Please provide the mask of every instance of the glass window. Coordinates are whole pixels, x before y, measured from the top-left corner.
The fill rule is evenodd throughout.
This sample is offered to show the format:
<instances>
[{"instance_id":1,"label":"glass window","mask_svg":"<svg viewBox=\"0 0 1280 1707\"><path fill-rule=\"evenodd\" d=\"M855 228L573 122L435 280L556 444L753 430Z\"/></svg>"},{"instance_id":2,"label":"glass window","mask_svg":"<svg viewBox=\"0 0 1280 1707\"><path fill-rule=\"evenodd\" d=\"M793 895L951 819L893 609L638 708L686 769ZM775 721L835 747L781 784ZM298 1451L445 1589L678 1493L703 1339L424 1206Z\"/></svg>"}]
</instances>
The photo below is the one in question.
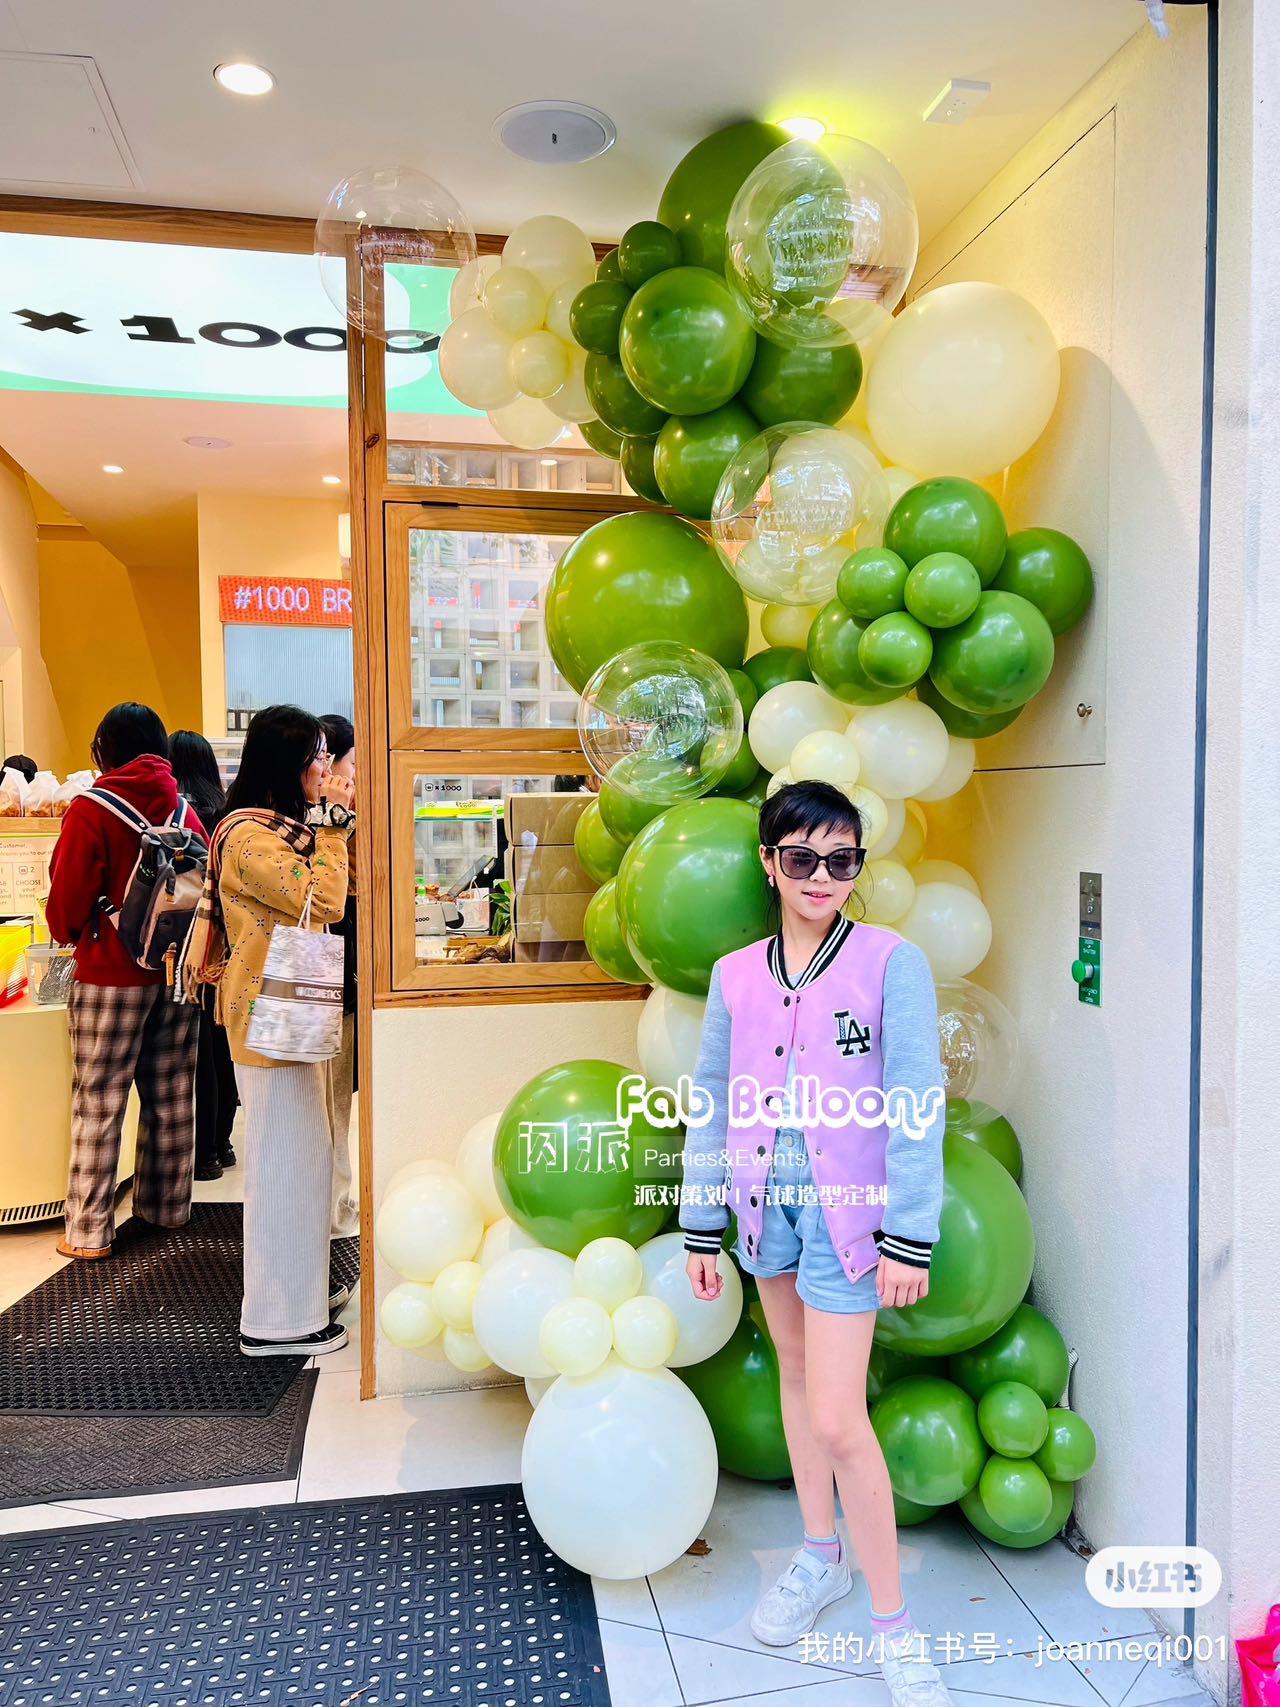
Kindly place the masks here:
<instances>
[{"instance_id":1,"label":"glass window","mask_svg":"<svg viewBox=\"0 0 1280 1707\"><path fill-rule=\"evenodd\" d=\"M577 448L524 452L505 447L396 443L388 446L388 482L425 487L439 486L555 493L611 494L628 491L619 464L587 449Z\"/></svg>"}]
</instances>

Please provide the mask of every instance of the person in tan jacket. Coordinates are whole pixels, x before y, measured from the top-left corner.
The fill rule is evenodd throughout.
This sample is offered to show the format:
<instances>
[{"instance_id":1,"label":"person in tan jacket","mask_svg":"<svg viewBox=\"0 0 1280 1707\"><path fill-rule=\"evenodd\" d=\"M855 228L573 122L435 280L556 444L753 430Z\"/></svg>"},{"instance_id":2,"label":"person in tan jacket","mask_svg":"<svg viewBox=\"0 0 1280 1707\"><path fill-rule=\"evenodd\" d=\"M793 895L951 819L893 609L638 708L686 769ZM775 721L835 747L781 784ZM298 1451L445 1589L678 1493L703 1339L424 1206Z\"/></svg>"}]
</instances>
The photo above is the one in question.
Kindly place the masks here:
<instances>
[{"instance_id":1,"label":"person in tan jacket","mask_svg":"<svg viewBox=\"0 0 1280 1707\"><path fill-rule=\"evenodd\" d=\"M347 1342L347 1330L329 1316L347 1300L346 1288L329 1288L329 1238L333 1145L326 1063L278 1063L255 1054L247 1044L248 1027L275 925L299 926L310 894L310 928L320 930L341 920L348 893L348 839L354 826L350 781L332 775L324 731L316 718L294 706L275 706L256 713L247 731L238 774L232 783L216 851L218 891L229 953L218 983L218 1019L226 1027L244 1114L244 1299L241 1318L241 1351L250 1356L312 1355L337 1349Z\"/></svg>"}]
</instances>

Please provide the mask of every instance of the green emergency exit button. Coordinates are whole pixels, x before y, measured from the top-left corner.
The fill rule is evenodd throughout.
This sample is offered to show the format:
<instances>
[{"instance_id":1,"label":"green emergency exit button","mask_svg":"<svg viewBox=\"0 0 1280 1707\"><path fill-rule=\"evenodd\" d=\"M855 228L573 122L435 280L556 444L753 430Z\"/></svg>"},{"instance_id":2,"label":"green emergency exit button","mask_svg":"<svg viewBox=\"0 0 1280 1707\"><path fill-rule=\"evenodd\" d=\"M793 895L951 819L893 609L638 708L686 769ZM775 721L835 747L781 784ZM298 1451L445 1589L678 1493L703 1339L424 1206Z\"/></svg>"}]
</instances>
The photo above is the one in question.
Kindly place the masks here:
<instances>
[{"instance_id":1,"label":"green emergency exit button","mask_svg":"<svg viewBox=\"0 0 1280 1707\"><path fill-rule=\"evenodd\" d=\"M1099 938L1082 936L1078 939L1079 957L1072 962L1071 973L1078 987L1078 997L1081 1002L1096 1006L1100 1005L1101 993L1101 944Z\"/></svg>"}]
</instances>

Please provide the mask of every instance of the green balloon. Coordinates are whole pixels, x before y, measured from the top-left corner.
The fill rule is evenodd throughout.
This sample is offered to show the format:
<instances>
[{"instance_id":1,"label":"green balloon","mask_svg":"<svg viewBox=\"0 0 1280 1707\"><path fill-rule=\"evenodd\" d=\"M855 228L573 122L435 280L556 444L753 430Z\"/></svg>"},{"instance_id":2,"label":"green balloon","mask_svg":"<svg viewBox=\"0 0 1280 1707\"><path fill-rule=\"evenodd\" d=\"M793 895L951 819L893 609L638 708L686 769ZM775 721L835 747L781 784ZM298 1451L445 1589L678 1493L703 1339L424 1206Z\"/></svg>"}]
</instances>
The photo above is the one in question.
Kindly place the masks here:
<instances>
[{"instance_id":1,"label":"green balloon","mask_svg":"<svg viewBox=\"0 0 1280 1707\"><path fill-rule=\"evenodd\" d=\"M618 357L590 353L585 360L584 382L589 402L604 423L624 436L654 436L665 422L667 412L656 408L640 395L628 377Z\"/></svg>"},{"instance_id":2,"label":"green balloon","mask_svg":"<svg viewBox=\"0 0 1280 1707\"><path fill-rule=\"evenodd\" d=\"M984 1537L1010 1548L1027 1549L1042 1545L1060 1533L1067 1521L1073 1505L1074 1489L1071 1483L1052 1482L1050 1486L1052 1498L1049 1516L1037 1529L1020 1534L1004 1528L994 1520L983 1504L979 1487L975 1488L961 1499L960 1508L967 1521Z\"/></svg>"},{"instance_id":3,"label":"green balloon","mask_svg":"<svg viewBox=\"0 0 1280 1707\"><path fill-rule=\"evenodd\" d=\"M748 628L745 599L715 544L685 520L663 513L641 511L606 517L574 540L559 560L546 588L545 611L548 645L561 674L579 693L598 666L626 648L646 641L671 640L696 648L726 668L741 667Z\"/></svg>"},{"instance_id":4,"label":"green balloon","mask_svg":"<svg viewBox=\"0 0 1280 1707\"><path fill-rule=\"evenodd\" d=\"M618 909L628 946L651 981L694 996L705 996L716 959L769 933L768 891L759 858L758 813L743 801L713 796L671 808L637 835L626 851L618 876Z\"/></svg>"},{"instance_id":5,"label":"green balloon","mask_svg":"<svg viewBox=\"0 0 1280 1707\"><path fill-rule=\"evenodd\" d=\"M973 1105L966 1098L948 1099L946 1111L947 1130L978 1144L1003 1165L1015 1181L1020 1181L1023 1167L1022 1149L1016 1133L1007 1119L985 1105Z\"/></svg>"},{"instance_id":6,"label":"green balloon","mask_svg":"<svg viewBox=\"0 0 1280 1707\"><path fill-rule=\"evenodd\" d=\"M1050 1516L1053 1505L1052 1491L1048 1479L1037 1465L1024 1458L1016 1459L993 1454L988 1460L979 1479L978 1492L983 1507L998 1526L1011 1533L1025 1534L1039 1530Z\"/></svg>"},{"instance_id":7,"label":"green balloon","mask_svg":"<svg viewBox=\"0 0 1280 1707\"><path fill-rule=\"evenodd\" d=\"M1020 1303L1006 1322L989 1337L949 1358L948 1374L974 1398L978 1398L999 1381L1019 1381L1032 1388L1048 1406L1055 1406L1065 1389L1069 1370L1068 1349L1058 1329L1031 1305Z\"/></svg>"},{"instance_id":8,"label":"green balloon","mask_svg":"<svg viewBox=\"0 0 1280 1707\"><path fill-rule=\"evenodd\" d=\"M897 554L882 547L869 547L853 553L841 568L837 581L836 596L851 614L864 622L904 609L905 587L909 572L907 564Z\"/></svg>"},{"instance_id":9,"label":"green balloon","mask_svg":"<svg viewBox=\"0 0 1280 1707\"><path fill-rule=\"evenodd\" d=\"M745 729L758 698L756 687L744 670L739 669L728 672L743 711L744 734L737 753L728 770L710 793L743 798L743 792L754 785L761 770L747 739Z\"/></svg>"},{"instance_id":10,"label":"green balloon","mask_svg":"<svg viewBox=\"0 0 1280 1707\"><path fill-rule=\"evenodd\" d=\"M907 1499L891 1489L896 1523L898 1528L915 1527L937 1515L941 1507L920 1504Z\"/></svg>"},{"instance_id":11,"label":"green balloon","mask_svg":"<svg viewBox=\"0 0 1280 1707\"><path fill-rule=\"evenodd\" d=\"M861 355L855 343L828 349L784 346L761 334L757 339L755 357L740 398L763 427L801 420L833 424L847 413L860 389L863 369Z\"/></svg>"},{"instance_id":12,"label":"green balloon","mask_svg":"<svg viewBox=\"0 0 1280 1707\"><path fill-rule=\"evenodd\" d=\"M666 809L663 804L641 799L622 791L606 779L602 784L597 799L603 824L609 834L625 848L643 828Z\"/></svg>"},{"instance_id":13,"label":"green balloon","mask_svg":"<svg viewBox=\"0 0 1280 1707\"><path fill-rule=\"evenodd\" d=\"M1054 641L1048 623L1035 606L1018 595L1001 591L982 592L974 613L959 626L937 632L930 678L940 693L963 710L984 714L1019 709L1046 684L1054 663Z\"/></svg>"},{"instance_id":14,"label":"green balloon","mask_svg":"<svg viewBox=\"0 0 1280 1707\"><path fill-rule=\"evenodd\" d=\"M626 375L640 395L665 414L699 415L724 406L736 395L749 373L757 339L744 309L721 278L703 268L686 266L658 274L636 291L623 316L618 348Z\"/></svg>"},{"instance_id":15,"label":"green balloon","mask_svg":"<svg viewBox=\"0 0 1280 1707\"><path fill-rule=\"evenodd\" d=\"M1048 1410L1040 1396L1023 1382L1000 1381L989 1388L978 1401L978 1421L981 1432L993 1451L1009 1459L1030 1457L1044 1444L1048 1431Z\"/></svg>"},{"instance_id":16,"label":"green balloon","mask_svg":"<svg viewBox=\"0 0 1280 1707\"><path fill-rule=\"evenodd\" d=\"M909 571L904 590L906 608L917 620L931 628L950 628L967 619L976 609L983 588L978 572L968 560L953 552L936 552L922 559Z\"/></svg>"},{"instance_id":17,"label":"green balloon","mask_svg":"<svg viewBox=\"0 0 1280 1707\"><path fill-rule=\"evenodd\" d=\"M602 884L587 906L584 922L584 940L592 959L609 977L628 984L645 984L647 980L626 945L618 918L616 906L616 879L612 878Z\"/></svg>"},{"instance_id":18,"label":"green balloon","mask_svg":"<svg viewBox=\"0 0 1280 1707\"><path fill-rule=\"evenodd\" d=\"M746 1307L729 1341L708 1359L675 1370L701 1404L711 1424L720 1465L729 1472L755 1480L780 1481L791 1476L791 1466L782 1421L777 1356L758 1301Z\"/></svg>"},{"instance_id":19,"label":"green balloon","mask_svg":"<svg viewBox=\"0 0 1280 1707\"><path fill-rule=\"evenodd\" d=\"M658 209L660 221L677 234L684 263L724 271L727 220L735 196L755 167L768 155L792 140L780 127L752 120L724 128L698 143L678 164L663 190Z\"/></svg>"},{"instance_id":20,"label":"green balloon","mask_svg":"<svg viewBox=\"0 0 1280 1707\"><path fill-rule=\"evenodd\" d=\"M958 1499L976 1485L986 1456L972 1399L952 1382L934 1375L911 1375L891 1385L871 1409L870 1421L883 1451L894 1491L914 1503L936 1507Z\"/></svg>"},{"instance_id":21,"label":"green balloon","mask_svg":"<svg viewBox=\"0 0 1280 1707\"><path fill-rule=\"evenodd\" d=\"M759 697L759 693L755 684L745 669L740 668L727 671L743 709L744 727L749 718Z\"/></svg>"},{"instance_id":22,"label":"green balloon","mask_svg":"<svg viewBox=\"0 0 1280 1707\"><path fill-rule=\"evenodd\" d=\"M572 301L569 317L570 328L576 342L588 352L613 357L617 356L622 315L631 297L631 291L619 281L599 280L584 287Z\"/></svg>"},{"instance_id":23,"label":"green balloon","mask_svg":"<svg viewBox=\"0 0 1280 1707\"><path fill-rule=\"evenodd\" d=\"M747 658L742 667L756 689L758 696L762 696L775 686L788 681L813 681L813 674L804 651L793 647L777 646L763 649Z\"/></svg>"},{"instance_id":24,"label":"green balloon","mask_svg":"<svg viewBox=\"0 0 1280 1707\"><path fill-rule=\"evenodd\" d=\"M820 610L809 631L807 654L814 678L835 697L847 703L864 706L886 703L900 696L904 688L882 686L868 675L861 661L859 647L867 625L855 618L838 599L833 599Z\"/></svg>"},{"instance_id":25,"label":"green balloon","mask_svg":"<svg viewBox=\"0 0 1280 1707\"><path fill-rule=\"evenodd\" d=\"M615 461L620 461L623 441L622 436L597 418L580 424L579 429L589 446L601 454Z\"/></svg>"},{"instance_id":26,"label":"green balloon","mask_svg":"<svg viewBox=\"0 0 1280 1707\"><path fill-rule=\"evenodd\" d=\"M625 844L615 839L609 832L602 819L598 796L590 800L579 816L574 830L574 847L579 863L594 883L603 884L616 875L625 849Z\"/></svg>"},{"instance_id":27,"label":"green balloon","mask_svg":"<svg viewBox=\"0 0 1280 1707\"><path fill-rule=\"evenodd\" d=\"M874 684L900 692L911 686L925 674L932 658L933 642L928 627L905 611L896 611L877 618L866 626L858 642L858 661L868 679Z\"/></svg>"},{"instance_id":28,"label":"green balloon","mask_svg":"<svg viewBox=\"0 0 1280 1707\"><path fill-rule=\"evenodd\" d=\"M872 1405L889 1386L909 1375L936 1373L936 1367L925 1357L894 1352L873 1342L869 1353L867 1383L867 1403Z\"/></svg>"},{"instance_id":29,"label":"green balloon","mask_svg":"<svg viewBox=\"0 0 1280 1707\"><path fill-rule=\"evenodd\" d=\"M665 502L689 518L709 520L719 480L733 455L760 432L754 417L735 400L705 414L690 416L671 416L659 434L654 461L655 474Z\"/></svg>"},{"instance_id":30,"label":"green balloon","mask_svg":"<svg viewBox=\"0 0 1280 1707\"><path fill-rule=\"evenodd\" d=\"M661 506L666 500L657 479L655 469L655 452L659 437L655 436L628 436L623 439L621 463L626 480L636 495Z\"/></svg>"},{"instance_id":31,"label":"green balloon","mask_svg":"<svg viewBox=\"0 0 1280 1707\"><path fill-rule=\"evenodd\" d=\"M1077 1413L1055 1405L1047 1412L1047 1436L1035 1454L1035 1461L1051 1480L1070 1483L1086 1475L1092 1468L1097 1456L1096 1438L1090 1425Z\"/></svg>"},{"instance_id":32,"label":"green balloon","mask_svg":"<svg viewBox=\"0 0 1280 1707\"><path fill-rule=\"evenodd\" d=\"M494 1173L498 1194L509 1216L544 1245L574 1258L593 1238L618 1237L637 1247L656 1235L667 1214L666 1206L640 1205L636 1200L641 1166L647 1183L656 1170L642 1158L646 1147L667 1154L674 1148L671 1130L654 1127L643 1110L632 1114L626 1146L609 1140L617 1131L618 1087L634 1070L612 1062L581 1058L545 1069L524 1085L509 1102L500 1119L494 1144Z\"/></svg>"},{"instance_id":33,"label":"green balloon","mask_svg":"<svg viewBox=\"0 0 1280 1707\"><path fill-rule=\"evenodd\" d=\"M953 551L967 559L977 571L984 587L990 585L1001 566L1007 543L1007 528L999 504L985 489L966 479L948 476L929 479L909 489L895 504L884 527L884 543L912 567L933 552Z\"/></svg>"},{"instance_id":34,"label":"green balloon","mask_svg":"<svg viewBox=\"0 0 1280 1707\"><path fill-rule=\"evenodd\" d=\"M1068 536L1051 528L1035 527L1010 534L1003 562L991 585L1026 598L1042 612L1055 636L1062 634L1081 618L1093 598L1094 584L1090 562L1080 546Z\"/></svg>"},{"instance_id":35,"label":"green balloon","mask_svg":"<svg viewBox=\"0 0 1280 1707\"><path fill-rule=\"evenodd\" d=\"M973 739L981 739L998 733L1011 724L1021 714L1022 706L1003 713L981 714L966 711L954 705L940 694L927 675L916 684L917 698L937 713L951 735Z\"/></svg>"},{"instance_id":36,"label":"green balloon","mask_svg":"<svg viewBox=\"0 0 1280 1707\"><path fill-rule=\"evenodd\" d=\"M766 798L770 774L763 767L759 767L754 780L746 787L735 792L733 798L743 801L757 808L763 805Z\"/></svg>"},{"instance_id":37,"label":"green balloon","mask_svg":"<svg viewBox=\"0 0 1280 1707\"><path fill-rule=\"evenodd\" d=\"M631 226L624 234L616 249L623 282L634 290L660 272L679 266L682 258L679 240L671 229L657 221L641 221Z\"/></svg>"},{"instance_id":38,"label":"green balloon","mask_svg":"<svg viewBox=\"0 0 1280 1707\"><path fill-rule=\"evenodd\" d=\"M622 279L618 249L616 247L607 252L600 260L597 266L596 275L597 280L601 281L621 283Z\"/></svg>"},{"instance_id":39,"label":"green balloon","mask_svg":"<svg viewBox=\"0 0 1280 1707\"><path fill-rule=\"evenodd\" d=\"M943 1134L944 1189L939 1238L933 1252L927 1295L910 1308L880 1310L874 1337L892 1349L937 1356L960 1352L989 1338L1017 1310L1031 1277L1035 1245L1030 1213L1018 1187L1001 1165L978 1146L952 1134Z\"/></svg>"}]
</instances>

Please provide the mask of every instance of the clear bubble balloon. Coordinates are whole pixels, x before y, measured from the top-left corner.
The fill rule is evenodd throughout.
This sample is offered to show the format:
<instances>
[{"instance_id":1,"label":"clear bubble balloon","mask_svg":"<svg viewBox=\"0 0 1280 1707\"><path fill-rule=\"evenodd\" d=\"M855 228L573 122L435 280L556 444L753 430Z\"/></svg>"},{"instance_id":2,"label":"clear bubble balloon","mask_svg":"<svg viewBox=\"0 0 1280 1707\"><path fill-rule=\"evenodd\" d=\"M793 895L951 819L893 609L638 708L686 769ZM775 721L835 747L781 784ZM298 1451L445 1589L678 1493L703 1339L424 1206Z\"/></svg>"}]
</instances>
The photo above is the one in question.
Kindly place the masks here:
<instances>
[{"instance_id":1,"label":"clear bubble balloon","mask_svg":"<svg viewBox=\"0 0 1280 1707\"><path fill-rule=\"evenodd\" d=\"M857 439L835 428L795 421L768 428L734 455L721 478L712 507L712 529L744 591L758 600L791 605L821 605L833 597L839 572L854 548L859 527L888 508L884 475L875 457Z\"/></svg>"},{"instance_id":2,"label":"clear bubble balloon","mask_svg":"<svg viewBox=\"0 0 1280 1707\"><path fill-rule=\"evenodd\" d=\"M758 328L780 345L832 348L871 336L904 295L918 256L919 229L914 199L900 173L878 150L855 138L828 133L816 141L794 140L766 157L743 183L728 217L726 274Z\"/></svg>"},{"instance_id":3,"label":"clear bubble balloon","mask_svg":"<svg viewBox=\"0 0 1280 1707\"><path fill-rule=\"evenodd\" d=\"M946 1094L1007 1113L1007 1098L1016 1076L1020 1043L1017 1023L1007 1006L988 990L964 977L938 982L937 993L940 1051Z\"/></svg>"},{"instance_id":4,"label":"clear bubble balloon","mask_svg":"<svg viewBox=\"0 0 1280 1707\"><path fill-rule=\"evenodd\" d=\"M476 234L461 206L444 186L414 167L392 166L367 169L342 180L330 193L316 223L314 243L323 290L348 323L368 335L386 336L389 331L440 334L439 313L429 307L434 301L432 269L443 265L465 270L477 256ZM398 270L385 276L385 311L377 327L367 286L371 263ZM407 311L401 294L408 296Z\"/></svg>"},{"instance_id":5,"label":"clear bubble balloon","mask_svg":"<svg viewBox=\"0 0 1280 1707\"><path fill-rule=\"evenodd\" d=\"M742 705L726 671L712 658L675 642L653 642L628 648L605 662L585 685L578 705L578 727L583 749L594 770L628 796L668 804L692 800L708 792L723 777L738 750L743 730Z\"/></svg>"}]
</instances>

